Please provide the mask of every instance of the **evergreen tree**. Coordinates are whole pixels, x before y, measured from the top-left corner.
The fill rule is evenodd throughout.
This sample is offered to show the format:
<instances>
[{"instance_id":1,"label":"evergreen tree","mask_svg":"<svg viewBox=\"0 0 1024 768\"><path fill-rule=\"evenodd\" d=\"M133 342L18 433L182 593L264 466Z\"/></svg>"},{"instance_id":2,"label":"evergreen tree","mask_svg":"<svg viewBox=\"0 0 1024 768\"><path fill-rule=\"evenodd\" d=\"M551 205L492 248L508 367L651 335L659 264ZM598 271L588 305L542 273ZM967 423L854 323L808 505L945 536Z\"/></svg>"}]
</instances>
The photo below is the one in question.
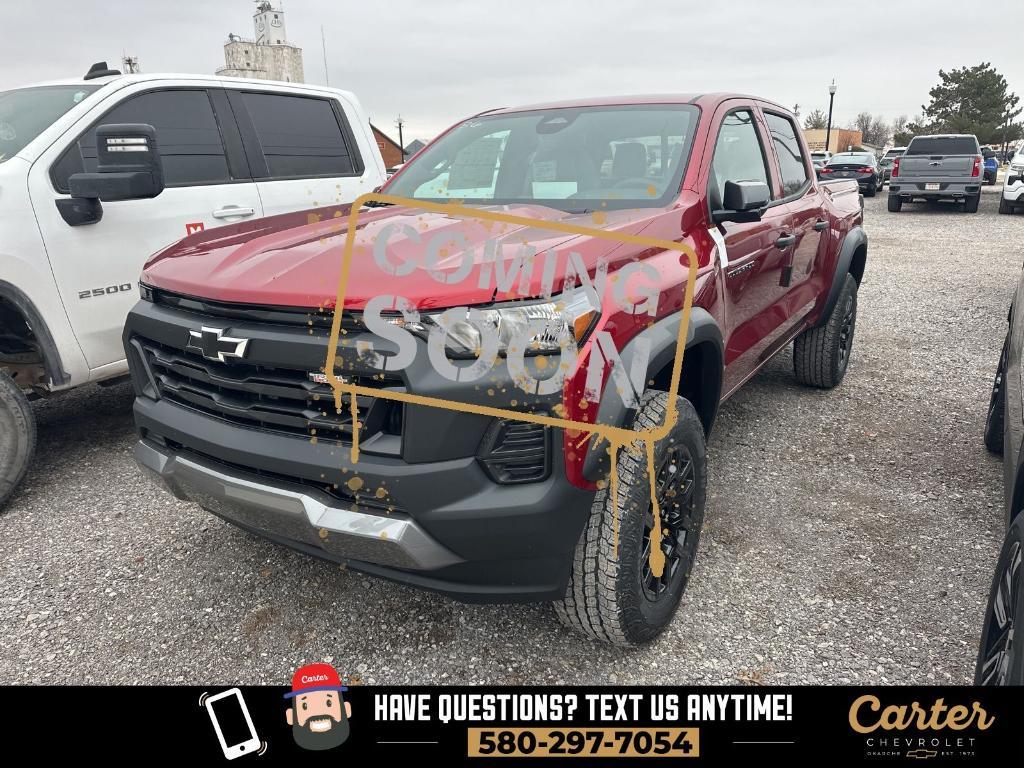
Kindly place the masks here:
<instances>
[{"instance_id":1,"label":"evergreen tree","mask_svg":"<svg viewBox=\"0 0 1024 768\"><path fill-rule=\"evenodd\" d=\"M804 129L826 129L827 125L827 115L820 109L815 109L807 115L804 121Z\"/></svg>"},{"instance_id":2,"label":"evergreen tree","mask_svg":"<svg viewBox=\"0 0 1024 768\"><path fill-rule=\"evenodd\" d=\"M995 143L1003 141L1007 126L1012 126L1023 110L1018 106L1019 98L1008 90L1006 79L987 63L948 71L939 70L940 83L929 91L931 102L924 107L923 123L912 127L930 133L960 133L975 134L981 143Z\"/></svg>"}]
</instances>

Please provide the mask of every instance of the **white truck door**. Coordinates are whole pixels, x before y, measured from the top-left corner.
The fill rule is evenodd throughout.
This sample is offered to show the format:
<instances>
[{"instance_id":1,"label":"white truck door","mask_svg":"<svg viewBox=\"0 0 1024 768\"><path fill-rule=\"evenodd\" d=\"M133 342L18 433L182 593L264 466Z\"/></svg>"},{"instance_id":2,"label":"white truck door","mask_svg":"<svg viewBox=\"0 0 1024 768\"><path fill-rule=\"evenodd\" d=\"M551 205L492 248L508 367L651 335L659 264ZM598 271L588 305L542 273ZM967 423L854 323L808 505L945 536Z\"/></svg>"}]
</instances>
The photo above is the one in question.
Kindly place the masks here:
<instances>
[{"instance_id":1,"label":"white truck door","mask_svg":"<svg viewBox=\"0 0 1024 768\"><path fill-rule=\"evenodd\" d=\"M354 132L362 126L352 126L347 105L338 98L303 93L232 89L227 91L236 115L266 216L310 208L349 203L383 183L383 164L374 144L374 152L365 151L365 137Z\"/></svg>"},{"instance_id":2,"label":"white truck door","mask_svg":"<svg viewBox=\"0 0 1024 768\"><path fill-rule=\"evenodd\" d=\"M104 104L40 156L29 173L29 191L57 285L78 341L95 378L120 373L124 358L121 335L126 315L138 298L138 278L145 261L155 252L193 232L263 215L257 187L250 177L235 124L222 90L195 86L155 87L143 82L120 93L117 105ZM96 126L117 123L148 123L156 129L157 141L164 168L166 188L157 198L103 203L103 220L91 225L71 227L61 218L54 199L68 196L68 178L75 172L96 170Z\"/></svg>"}]
</instances>

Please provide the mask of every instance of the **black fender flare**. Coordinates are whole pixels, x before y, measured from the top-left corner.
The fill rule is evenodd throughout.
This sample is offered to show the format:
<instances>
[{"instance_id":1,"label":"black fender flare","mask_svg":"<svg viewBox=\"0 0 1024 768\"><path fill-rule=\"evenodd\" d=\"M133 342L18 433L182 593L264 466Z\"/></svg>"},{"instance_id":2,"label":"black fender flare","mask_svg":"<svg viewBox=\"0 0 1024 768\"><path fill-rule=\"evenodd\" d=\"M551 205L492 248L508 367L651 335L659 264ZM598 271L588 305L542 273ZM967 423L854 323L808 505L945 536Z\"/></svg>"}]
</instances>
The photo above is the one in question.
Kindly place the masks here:
<instances>
[{"instance_id":1,"label":"black fender flare","mask_svg":"<svg viewBox=\"0 0 1024 768\"><path fill-rule=\"evenodd\" d=\"M70 376L63 368L58 350L48 327L30 299L16 286L0 279L0 298L4 299L13 305L22 315L29 325L39 344L45 371L53 386L58 386L66 384L70 381Z\"/></svg>"},{"instance_id":2,"label":"black fender flare","mask_svg":"<svg viewBox=\"0 0 1024 768\"><path fill-rule=\"evenodd\" d=\"M832 283L820 316L814 327L822 325L827 321L836 302L845 280L845 276L850 272L854 254L862 246L867 248L868 236L861 226L857 225L846 234L842 243L833 276Z\"/></svg>"},{"instance_id":3,"label":"black fender flare","mask_svg":"<svg viewBox=\"0 0 1024 768\"><path fill-rule=\"evenodd\" d=\"M619 353L626 370L630 370L639 346L636 342L641 338L649 340L651 345L645 381L649 381L670 364L675 355L683 312L677 312L656 322L632 338ZM704 308L694 307L691 311L685 348L689 349L700 344L710 343L717 353L718 373L714 380L704 382L707 388L704 394L713 404L705 424L706 431L710 431L721 395L724 355L724 344L721 330L712 315ZM596 423L626 428L630 426L635 415L635 409L628 408L613 386L605 386L598 409ZM583 476L593 482L606 474L609 468L609 456L602 445L595 450L588 450L584 461Z\"/></svg>"}]
</instances>

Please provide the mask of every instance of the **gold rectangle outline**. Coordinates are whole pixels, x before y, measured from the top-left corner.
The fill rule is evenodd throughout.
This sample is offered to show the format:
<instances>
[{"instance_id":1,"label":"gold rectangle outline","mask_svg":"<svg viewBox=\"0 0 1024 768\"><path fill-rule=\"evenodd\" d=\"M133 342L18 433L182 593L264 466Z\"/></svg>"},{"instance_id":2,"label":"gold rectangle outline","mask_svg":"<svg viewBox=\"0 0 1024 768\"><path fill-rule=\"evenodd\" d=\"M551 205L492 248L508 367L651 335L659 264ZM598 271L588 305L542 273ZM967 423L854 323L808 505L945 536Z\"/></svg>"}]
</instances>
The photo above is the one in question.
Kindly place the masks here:
<instances>
[{"instance_id":1,"label":"gold rectangle outline","mask_svg":"<svg viewBox=\"0 0 1024 768\"><path fill-rule=\"evenodd\" d=\"M357 394L406 403L527 422L604 437L612 444L627 444L637 440L659 441L668 435L678 416L675 398L669 398L664 422L656 428L637 430L473 404L421 395L377 389L346 382L334 373L343 310L360 211L370 201L440 213L551 230L578 236L582 235L618 242L676 251L687 256L688 275L684 293L683 317L679 327L669 392L678 392L692 306L697 269L696 252L686 244L639 235L612 233L600 229L532 218L466 206L457 202L437 203L372 192L359 196L353 203L350 211L324 372L333 391L337 409L341 408L341 395L347 392L351 397L353 420L352 461L358 461L358 416L355 404Z\"/></svg>"}]
</instances>

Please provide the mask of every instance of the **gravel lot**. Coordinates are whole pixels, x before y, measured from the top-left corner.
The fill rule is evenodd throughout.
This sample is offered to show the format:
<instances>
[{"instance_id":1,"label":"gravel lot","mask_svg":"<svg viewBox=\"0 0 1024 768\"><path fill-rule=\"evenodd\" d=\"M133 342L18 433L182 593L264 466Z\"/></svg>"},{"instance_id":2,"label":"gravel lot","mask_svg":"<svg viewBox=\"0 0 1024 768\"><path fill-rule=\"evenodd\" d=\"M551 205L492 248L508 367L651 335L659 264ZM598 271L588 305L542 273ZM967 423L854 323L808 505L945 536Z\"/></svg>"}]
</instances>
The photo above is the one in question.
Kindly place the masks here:
<instances>
[{"instance_id":1,"label":"gravel lot","mask_svg":"<svg viewBox=\"0 0 1024 768\"><path fill-rule=\"evenodd\" d=\"M870 248L852 365L843 386L829 393L796 386L786 351L723 407L710 447L711 471L706 527L692 583L672 628L652 646L627 652L589 643L558 626L547 606L471 606L353 573L254 538L155 488L137 471L129 453L133 439L129 387L87 387L38 405L40 444L35 466L0 520L0 683L286 683L297 664L328 659L342 671L376 683L964 683L970 681L988 585L1003 531L1000 464L982 446L982 424L1010 297L1021 269L1020 243L1024 217L997 216L997 190L987 189L978 215L914 205L897 215L886 212L884 194L866 201Z\"/></svg>"}]
</instances>

